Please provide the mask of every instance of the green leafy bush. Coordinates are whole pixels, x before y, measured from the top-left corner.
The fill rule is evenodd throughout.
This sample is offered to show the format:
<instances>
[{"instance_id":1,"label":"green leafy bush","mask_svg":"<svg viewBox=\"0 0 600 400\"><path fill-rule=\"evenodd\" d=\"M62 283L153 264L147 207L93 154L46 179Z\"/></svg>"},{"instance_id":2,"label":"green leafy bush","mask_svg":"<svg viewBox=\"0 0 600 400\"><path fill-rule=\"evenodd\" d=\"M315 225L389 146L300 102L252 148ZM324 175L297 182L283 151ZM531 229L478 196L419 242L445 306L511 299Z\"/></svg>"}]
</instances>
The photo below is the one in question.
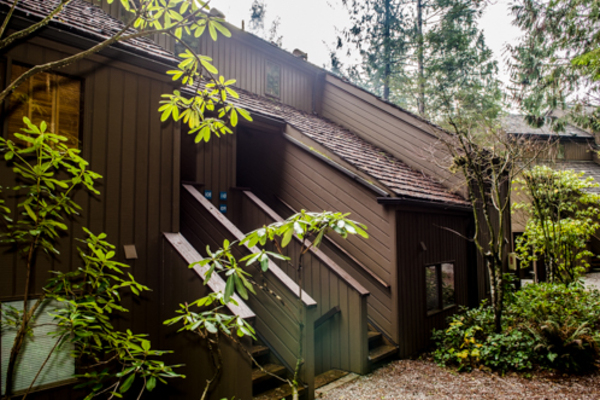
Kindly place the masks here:
<instances>
[{"instance_id":1,"label":"green leafy bush","mask_svg":"<svg viewBox=\"0 0 600 400\"><path fill-rule=\"evenodd\" d=\"M580 372L593 368L595 360L600 356L599 348L600 342L600 291L587 291L579 283L567 286L559 284L539 284L527 286L515 296L514 302L510 304L510 313L513 320L513 325L526 329L535 337L536 351L541 364L553 368Z\"/></svg>"},{"instance_id":2,"label":"green leafy bush","mask_svg":"<svg viewBox=\"0 0 600 400\"><path fill-rule=\"evenodd\" d=\"M536 367L574 372L586 372L595 368L596 363L600 358L600 291L587 291L579 284L568 285L544 283L529 285L508 297L502 333L494 333L493 312L485 302L478 308L470 310L464 309L449 319L450 325L446 330L434 331L433 338L436 344L434 358L437 363L444 366L451 365L457 366L459 370L470 370L479 366L504 372L530 370Z\"/></svg>"}]
</instances>

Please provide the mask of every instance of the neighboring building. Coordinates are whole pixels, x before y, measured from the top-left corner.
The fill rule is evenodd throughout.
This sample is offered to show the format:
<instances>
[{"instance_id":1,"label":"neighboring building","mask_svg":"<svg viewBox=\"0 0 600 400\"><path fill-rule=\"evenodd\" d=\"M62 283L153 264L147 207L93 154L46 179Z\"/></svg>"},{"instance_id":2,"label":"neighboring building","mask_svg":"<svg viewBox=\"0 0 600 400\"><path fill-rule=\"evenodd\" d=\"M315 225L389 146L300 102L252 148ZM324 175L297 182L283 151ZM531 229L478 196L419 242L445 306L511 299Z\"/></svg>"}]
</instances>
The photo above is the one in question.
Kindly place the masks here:
<instances>
[{"instance_id":1,"label":"neighboring building","mask_svg":"<svg viewBox=\"0 0 600 400\"><path fill-rule=\"evenodd\" d=\"M556 133L547 126L543 126L539 128L531 127L526 121L524 116L518 115L507 115L501 122L503 128L507 134L516 137L529 139L533 143L538 143L541 150L532 164L546 164L558 169L567 170L572 170L578 173L584 171L586 177L591 177L600 183L600 167L598 163L597 148L594 135L573 125L567 124L564 131ZM528 218L523 212L519 211L513 214L512 223L513 240L523 233ZM596 254L600 254L600 240L594 237L589 248ZM523 201L522 196L516 196L512 201ZM523 273L522 277L530 277ZM600 187L593 190L600 191Z\"/></svg>"},{"instance_id":2,"label":"neighboring building","mask_svg":"<svg viewBox=\"0 0 600 400\"><path fill-rule=\"evenodd\" d=\"M70 222L70 236L64 239L61 260L40 259L34 284L38 293L50 269L74 269L78 261L73 239L83 227L108 234L108 240L118 246L118 260L131 264L134 277L154 290L138 304L126 304L132 311L127 322L137 332L148 332L158 348L176 350L171 361L184 364L188 379L175 382L156 397L196 398L209 371L205 347L161 323L172 316L178 304L206 294L199 271L189 271L186 265L205 252L206 245L214 246L300 209L344 211L369 227L369 239L333 237L307 259L304 301L306 330L302 378L312 399L315 375L335 368L364 373L386 357L413 355L430 344L431 329L444 327L446 319L462 305L476 305L485 295L485 276L478 264L474 246L453 231L468 237L473 228L472 212L461 194L461 181L425 154L438 141L439 128L252 35L228 25L233 37L213 42L205 34L197 44L200 53L211 56L221 75L237 79L240 97L236 102L252 112L254 123L242 123L233 134L197 146L181 124L160 122L157 110L161 94L172 90L172 81L163 73L177 63L167 40L158 45L146 39L117 45L79 62L35 78L55 82L52 99L70 98L70 102L49 102L44 109L51 121L59 132L67 134L101 175L100 196L76 195L83 207L82 218ZM48 27L2 54L0 85L24 68L77 52L104 38L121 23L83 0L74 0ZM272 352L267 362L282 373L293 366L298 339L292 328L293 319L277 299L261 291L230 310L252 321L263 344ZM253 379L262 380L243 352L227 343L223 344L225 373L213 397L249 398ZM19 299L23 273L17 268L15 255L3 250L0 257L0 302ZM287 265L271 263L270 271L259 277L289 305L296 300L297 286L286 274ZM48 0L20 1L13 23L24 26L40 19L52 3ZM35 113L32 108L23 108L4 114L4 136L18 128L15 113ZM68 387L60 386L42 394L56 398L75 397ZM127 259L123 246L135 247L138 259ZM9 173L1 172L0 185L10 186ZM5 13L11 1L0 0L0 12ZM118 16L117 1L105 9ZM239 256L253 250L239 248Z\"/></svg>"}]
</instances>

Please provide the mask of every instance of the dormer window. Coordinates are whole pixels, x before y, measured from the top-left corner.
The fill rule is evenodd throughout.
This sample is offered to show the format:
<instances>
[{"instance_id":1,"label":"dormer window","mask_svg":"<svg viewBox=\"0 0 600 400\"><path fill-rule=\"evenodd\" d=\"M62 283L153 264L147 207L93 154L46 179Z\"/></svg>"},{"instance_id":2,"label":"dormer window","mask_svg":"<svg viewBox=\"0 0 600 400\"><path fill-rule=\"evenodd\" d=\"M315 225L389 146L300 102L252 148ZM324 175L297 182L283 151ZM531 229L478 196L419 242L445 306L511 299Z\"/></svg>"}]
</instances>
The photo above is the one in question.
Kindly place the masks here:
<instances>
[{"instance_id":1,"label":"dormer window","mask_svg":"<svg viewBox=\"0 0 600 400\"><path fill-rule=\"evenodd\" d=\"M267 61L266 64L266 79L265 94L273 97L280 98L281 74L280 65Z\"/></svg>"}]
</instances>

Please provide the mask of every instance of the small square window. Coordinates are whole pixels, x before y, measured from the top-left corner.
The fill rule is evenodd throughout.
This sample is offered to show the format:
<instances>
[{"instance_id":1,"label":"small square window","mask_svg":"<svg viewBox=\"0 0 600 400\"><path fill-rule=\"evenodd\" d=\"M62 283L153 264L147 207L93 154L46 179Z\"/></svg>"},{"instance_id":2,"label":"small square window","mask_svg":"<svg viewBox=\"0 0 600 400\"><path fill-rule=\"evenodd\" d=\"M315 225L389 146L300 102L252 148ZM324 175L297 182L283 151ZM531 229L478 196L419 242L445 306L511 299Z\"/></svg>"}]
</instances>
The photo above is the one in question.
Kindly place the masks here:
<instances>
[{"instance_id":1,"label":"small square window","mask_svg":"<svg viewBox=\"0 0 600 400\"><path fill-rule=\"evenodd\" d=\"M34 124L39 125L44 120L47 124L50 132L64 136L68 139L67 145L72 148L79 147L81 95L81 81L61 75L46 72L42 72L31 77L20 85L10 96L8 104L8 127L9 137L15 141L14 132L20 132L24 126L23 117L28 117ZM29 69L28 68L14 63L11 70L12 81L16 79Z\"/></svg>"},{"instance_id":2,"label":"small square window","mask_svg":"<svg viewBox=\"0 0 600 400\"><path fill-rule=\"evenodd\" d=\"M426 301L426 311L430 313L442 310L452 306L456 304L455 293L455 286L454 263L439 263L441 264L430 265L425 267Z\"/></svg>"},{"instance_id":3,"label":"small square window","mask_svg":"<svg viewBox=\"0 0 600 400\"><path fill-rule=\"evenodd\" d=\"M17 392L27 390L57 341L58 337L48 334L57 330L52 315L57 309L61 307L61 303L56 301L47 301L38 308L33 318L33 334L27 337L19 355L18 365L15 371L13 391ZM70 354L74 347L66 341L56 348L37 378L33 388L61 382L70 381L75 373L75 360ZM0 333L1 352L2 390L3 396L6 386L6 371L8 366L11 350L16 334L16 329L6 324L5 313L9 305L18 311L23 311L23 301L18 301L0 303L3 309ZM30 300L29 307L33 306L36 300Z\"/></svg>"},{"instance_id":4,"label":"small square window","mask_svg":"<svg viewBox=\"0 0 600 400\"><path fill-rule=\"evenodd\" d=\"M280 66L277 64L267 61L266 64L266 81L265 94L273 97L280 98L281 73Z\"/></svg>"}]
</instances>

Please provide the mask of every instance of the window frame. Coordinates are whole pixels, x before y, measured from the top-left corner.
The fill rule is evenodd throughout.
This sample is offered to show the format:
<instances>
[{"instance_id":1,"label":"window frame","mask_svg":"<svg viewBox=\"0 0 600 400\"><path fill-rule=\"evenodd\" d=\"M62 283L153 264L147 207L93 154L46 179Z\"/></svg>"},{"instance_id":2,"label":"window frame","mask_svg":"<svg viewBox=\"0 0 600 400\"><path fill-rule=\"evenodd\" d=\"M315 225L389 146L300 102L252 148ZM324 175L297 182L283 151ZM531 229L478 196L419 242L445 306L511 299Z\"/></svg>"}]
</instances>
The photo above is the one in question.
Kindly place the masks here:
<instances>
[{"instance_id":1,"label":"window frame","mask_svg":"<svg viewBox=\"0 0 600 400\"><path fill-rule=\"evenodd\" d=\"M60 76L69 79L79 81L79 96L78 119L77 142L77 147L73 147L83 152L83 137L85 90L85 79L82 77L77 75L64 73L53 70L48 70L41 72ZM5 69L2 83L4 88L13 78L13 65L28 68L33 68L34 66L26 62L22 62L19 60L15 60L9 57L6 57L1 59ZM9 97L7 99L0 110L2 110L1 121L1 126L3 130L1 134L3 138L8 139L11 137L11 132L9 132L9 116L8 114L10 103Z\"/></svg>"},{"instance_id":2,"label":"window frame","mask_svg":"<svg viewBox=\"0 0 600 400\"><path fill-rule=\"evenodd\" d=\"M265 60L265 68L264 66L265 75L264 73L265 81L264 92L266 97L269 97L277 99L281 99L281 89L282 78L281 73L282 69L280 64L276 62L268 60ZM269 93L268 89L269 87L268 82L269 84L269 66L277 67L278 71L278 94Z\"/></svg>"},{"instance_id":3,"label":"window frame","mask_svg":"<svg viewBox=\"0 0 600 400\"><path fill-rule=\"evenodd\" d=\"M57 350L55 357L66 357L70 362L72 359L73 373L70 377L66 377L63 379L58 379L51 382L41 383L36 383L29 391L30 394L54 388L70 385L77 382L78 364L76 359L70 354L72 350L68 345L65 345L61 350ZM22 305L23 301L23 296L10 296L0 300L0 310L4 304L19 303ZM47 310L47 307L56 307L55 300L46 300L48 304L42 304L36 313L37 317L36 318L40 317L37 313L44 313L48 314L53 309ZM28 391L28 386L27 384L21 389L14 388L13 393L14 396L22 395ZM30 306L39 299L39 294L38 296L30 297L29 300ZM34 367L32 374L38 373L38 369ZM45 337L44 333L36 333L41 337ZM2 333L2 327L0 327L0 338ZM52 367L47 365L46 365L44 369ZM24 354L24 348L20 351ZM15 373L20 369L16 368ZM36 329L35 325L32 329ZM22 366L22 368L26 368L26 366Z\"/></svg>"},{"instance_id":4,"label":"window frame","mask_svg":"<svg viewBox=\"0 0 600 400\"><path fill-rule=\"evenodd\" d=\"M448 310L457 307L456 294L456 264L455 260L451 260L447 261L443 261L434 263L428 263L423 266L424 275L424 308L427 316L431 316ZM443 298L442 265L447 264L452 265L453 269L454 300L452 304L444 305ZM435 280L437 288L437 307L431 310L426 309L428 300L427 293L427 269L435 266Z\"/></svg>"}]
</instances>

